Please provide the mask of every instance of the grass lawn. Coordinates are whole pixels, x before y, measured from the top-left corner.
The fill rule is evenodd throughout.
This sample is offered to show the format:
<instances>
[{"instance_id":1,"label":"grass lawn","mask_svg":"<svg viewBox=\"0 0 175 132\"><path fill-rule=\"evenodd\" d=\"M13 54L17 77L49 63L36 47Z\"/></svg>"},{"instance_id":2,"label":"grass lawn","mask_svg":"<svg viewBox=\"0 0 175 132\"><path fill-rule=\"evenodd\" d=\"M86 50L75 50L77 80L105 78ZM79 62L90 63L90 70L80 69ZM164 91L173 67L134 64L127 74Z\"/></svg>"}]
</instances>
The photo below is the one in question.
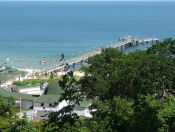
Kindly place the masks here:
<instances>
[{"instance_id":1,"label":"grass lawn","mask_svg":"<svg viewBox=\"0 0 175 132\"><path fill-rule=\"evenodd\" d=\"M55 80L50 80L49 83L49 85L48 85L46 94L49 95L58 95L63 92L61 88L58 83L58 79L53 79Z\"/></svg>"}]
</instances>

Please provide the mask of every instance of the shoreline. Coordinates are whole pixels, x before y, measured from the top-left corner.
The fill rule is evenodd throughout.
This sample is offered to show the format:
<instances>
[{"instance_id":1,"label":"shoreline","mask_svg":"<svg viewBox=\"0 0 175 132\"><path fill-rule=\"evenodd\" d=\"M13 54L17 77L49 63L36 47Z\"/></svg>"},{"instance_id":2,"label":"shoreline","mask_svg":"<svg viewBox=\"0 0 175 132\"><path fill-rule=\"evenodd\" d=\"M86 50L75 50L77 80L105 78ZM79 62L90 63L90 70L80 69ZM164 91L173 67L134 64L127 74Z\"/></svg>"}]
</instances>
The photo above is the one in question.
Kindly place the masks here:
<instances>
[{"instance_id":1,"label":"shoreline","mask_svg":"<svg viewBox=\"0 0 175 132\"><path fill-rule=\"evenodd\" d=\"M42 71L41 69L29 68L23 68L11 67L20 71L28 72L26 73L31 74Z\"/></svg>"}]
</instances>

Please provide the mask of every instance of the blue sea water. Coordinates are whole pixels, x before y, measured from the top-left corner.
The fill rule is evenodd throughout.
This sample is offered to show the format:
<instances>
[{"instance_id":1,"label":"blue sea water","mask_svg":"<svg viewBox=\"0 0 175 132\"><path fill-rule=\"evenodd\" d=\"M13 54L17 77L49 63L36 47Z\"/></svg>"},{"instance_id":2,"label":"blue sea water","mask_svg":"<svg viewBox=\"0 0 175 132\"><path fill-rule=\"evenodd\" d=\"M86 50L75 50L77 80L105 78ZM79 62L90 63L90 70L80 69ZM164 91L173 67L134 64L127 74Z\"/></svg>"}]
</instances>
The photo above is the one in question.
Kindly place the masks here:
<instances>
[{"instance_id":1,"label":"blue sea water","mask_svg":"<svg viewBox=\"0 0 175 132\"><path fill-rule=\"evenodd\" d=\"M39 64L39 60L47 60L48 62L47 66L57 63L60 57L61 53L64 53L67 59L68 58L91 51L99 47L104 47L118 41L119 36L127 36L129 35L139 37L156 37L162 39L169 37L175 37L175 2L0 2L0 63L2 64L6 58L10 58L10 64L17 67L40 68L45 66ZM139 48L146 48L146 45Z\"/></svg>"}]
</instances>

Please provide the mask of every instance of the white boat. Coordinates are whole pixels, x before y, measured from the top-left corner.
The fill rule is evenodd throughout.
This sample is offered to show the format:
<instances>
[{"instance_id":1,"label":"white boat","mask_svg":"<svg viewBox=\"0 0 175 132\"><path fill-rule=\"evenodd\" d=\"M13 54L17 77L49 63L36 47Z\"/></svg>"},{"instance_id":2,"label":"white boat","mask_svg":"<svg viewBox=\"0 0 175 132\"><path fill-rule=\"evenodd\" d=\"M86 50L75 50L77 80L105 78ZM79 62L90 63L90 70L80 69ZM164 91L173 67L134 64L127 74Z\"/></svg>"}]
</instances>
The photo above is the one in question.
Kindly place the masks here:
<instances>
[{"instance_id":1,"label":"white boat","mask_svg":"<svg viewBox=\"0 0 175 132\"><path fill-rule=\"evenodd\" d=\"M46 60L42 60L38 63L45 64L48 62Z\"/></svg>"}]
</instances>

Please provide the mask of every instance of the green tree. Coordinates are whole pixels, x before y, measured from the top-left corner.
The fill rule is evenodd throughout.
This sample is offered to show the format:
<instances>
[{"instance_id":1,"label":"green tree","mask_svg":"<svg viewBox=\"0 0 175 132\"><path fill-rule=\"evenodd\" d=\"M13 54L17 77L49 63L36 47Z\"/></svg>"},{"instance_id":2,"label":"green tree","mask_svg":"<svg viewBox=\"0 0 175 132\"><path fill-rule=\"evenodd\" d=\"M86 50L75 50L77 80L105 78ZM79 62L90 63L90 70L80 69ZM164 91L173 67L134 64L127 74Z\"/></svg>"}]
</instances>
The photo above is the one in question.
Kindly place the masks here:
<instances>
[{"instance_id":1,"label":"green tree","mask_svg":"<svg viewBox=\"0 0 175 132\"><path fill-rule=\"evenodd\" d=\"M173 58L169 58L165 56L159 56L152 54L148 54L142 51L138 52L131 53L127 55L122 54L121 52L115 51L112 49L106 49L106 51L103 51L101 55L95 56L90 63L90 67L85 70L86 74L81 80L82 92L84 92L91 98L97 97L102 100L105 99L111 99L115 96L118 96L132 98L137 98L138 95L143 94L145 95L150 94L156 94L161 97L166 93L174 93L175 77L175 62ZM115 54L115 58L113 54Z\"/></svg>"},{"instance_id":2,"label":"green tree","mask_svg":"<svg viewBox=\"0 0 175 132\"><path fill-rule=\"evenodd\" d=\"M14 99L13 98L5 99L7 100L3 99L0 95L0 117L12 117L10 116L14 115L15 111L16 113L15 109L14 104Z\"/></svg>"},{"instance_id":3,"label":"green tree","mask_svg":"<svg viewBox=\"0 0 175 132\"><path fill-rule=\"evenodd\" d=\"M4 98L0 96L0 129L4 131L9 131L10 129L11 124L15 121L16 115L15 117L16 110L14 106L14 102L13 98L5 99Z\"/></svg>"},{"instance_id":4,"label":"green tree","mask_svg":"<svg viewBox=\"0 0 175 132\"><path fill-rule=\"evenodd\" d=\"M175 55L175 39L169 38L165 39L164 41L152 46L152 47L147 50L147 52L153 54L163 56L167 56L174 57Z\"/></svg>"},{"instance_id":5,"label":"green tree","mask_svg":"<svg viewBox=\"0 0 175 132\"><path fill-rule=\"evenodd\" d=\"M50 115L50 121L46 131L61 131L70 132L74 131L77 132L81 131L88 132L94 131L95 132L110 132L115 131L128 132L132 131L133 132L150 132L175 131L175 99L174 95L175 77L174 40L170 39L167 39L163 42L159 43L146 51L138 51L133 53L125 54L112 48L102 50L102 54L91 57L87 67L84 68L85 76L78 81L73 77L73 73L71 72L65 75L59 83L63 90L64 91L59 101L65 100L71 103L59 111ZM93 99L93 106L97 111L93 112L93 118L89 119L79 117L71 113L74 107L74 106L80 102L84 98Z\"/></svg>"},{"instance_id":6,"label":"green tree","mask_svg":"<svg viewBox=\"0 0 175 132\"><path fill-rule=\"evenodd\" d=\"M38 124L37 122L33 123L29 121L26 115L25 115L20 119L17 118L16 121L12 124L10 128L10 132L40 132L44 131L44 127L43 126L44 124L39 122Z\"/></svg>"},{"instance_id":7,"label":"green tree","mask_svg":"<svg viewBox=\"0 0 175 132\"><path fill-rule=\"evenodd\" d=\"M34 123L34 124L29 121L28 120L26 116L24 116L24 117L20 119L17 115L17 112L20 112L15 108L14 103L14 99L12 98L5 99L0 96L0 130L7 132L39 132L43 130L43 125L40 123Z\"/></svg>"},{"instance_id":8,"label":"green tree","mask_svg":"<svg viewBox=\"0 0 175 132\"><path fill-rule=\"evenodd\" d=\"M109 101L108 100L104 101L96 101L95 106L96 104L97 112L95 112L93 120L97 122L103 126L105 126L106 130L104 131L128 131L131 129L132 123L132 118L134 113L133 112L133 101L131 100L125 99L118 96L119 97L114 97L114 99Z\"/></svg>"},{"instance_id":9,"label":"green tree","mask_svg":"<svg viewBox=\"0 0 175 132\"><path fill-rule=\"evenodd\" d=\"M78 117L74 112L73 114L73 109L75 106L76 105L80 105L80 101L82 101L83 97L80 93L80 86L76 80L73 76L73 72L71 71L64 75L63 78L59 82L60 87L63 89L63 93L62 93L60 98L58 102L66 101L68 104L68 105L64 107L60 110L57 112L53 112L49 114L49 123L52 127L58 131L62 131L70 129L74 124ZM54 124L57 124L58 127L54 127Z\"/></svg>"},{"instance_id":10,"label":"green tree","mask_svg":"<svg viewBox=\"0 0 175 132\"><path fill-rule=\"evenodd\" d=\"M175 97L172 95L168 95L163 97L161 100L157 98L154 96L149 95L147 96L141 96L134 104L134 120L135 124L134 125L134 130L136 131L151 132L156 132L161 131L159 132L166 131L171 131L173 132L175 129L175 119L174 121L175 115Z\"/></svg>"}]
</instances>

